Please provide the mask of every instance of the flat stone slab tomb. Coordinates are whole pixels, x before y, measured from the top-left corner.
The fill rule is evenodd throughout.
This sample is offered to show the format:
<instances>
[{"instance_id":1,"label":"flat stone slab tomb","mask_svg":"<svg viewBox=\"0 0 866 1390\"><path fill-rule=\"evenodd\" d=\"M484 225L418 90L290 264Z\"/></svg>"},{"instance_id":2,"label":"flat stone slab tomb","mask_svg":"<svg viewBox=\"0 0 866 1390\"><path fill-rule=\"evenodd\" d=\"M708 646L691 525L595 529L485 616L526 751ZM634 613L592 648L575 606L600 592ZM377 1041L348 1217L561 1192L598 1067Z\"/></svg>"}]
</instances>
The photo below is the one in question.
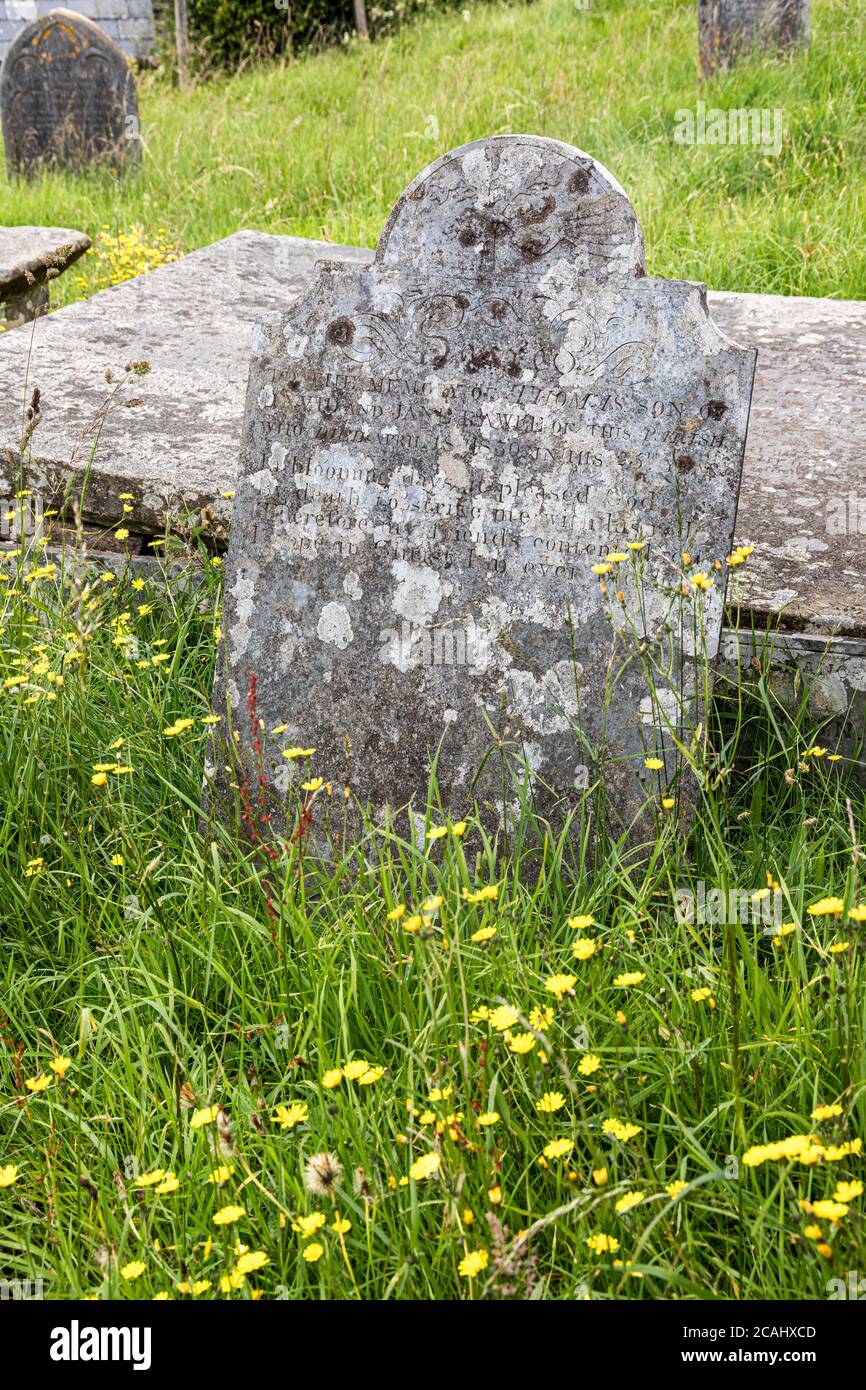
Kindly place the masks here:
<instances>
[{"instance_id":1,"label":"flat stone slab tomb","mask_svg":"<svg viewBox=\"0 0 866 1390\"><path fill-rule=\"evenodd\" d=\"M129 388L143 403L136 409L117 408L105 419L87 494L87 519L97 527L116 523L122 511L121 492L134 492L138 550L170 518L207 508L224 523L229 522L237 465L253 327L264 311L282 309L311 284L317 260L368 262L373 254L363 249L242 231L174 263L49 315L30 332L0 334L0 497L17 491L17 467L5 453L17 448L25 389L41 388L43 419L33 438L33 467L27 482L49 508L64 493L71 472L83 476L90 448L82 442L107 396L106 368L118 375L128 361L147 360L151 372ZM721 658L728 669L752 655L753 633L777 627L773 656L783 681L796 664L813 675L817 718L834 718L825 741L844 723L850 737L862 736L866 695L866 416L866 302L709 292L710 314L737 345L759 349L736 531L737 542L756 545L748 564L732 574Z\"/></svg>"},{"instance_id":2,"label":"flat stone slab tomb","mask_svg":"<svg viewBox=\"0 0 866 1390\"><path fill-rule=\"evenodd\" d=\"M59 275L90 249L92 240L85 234L71 229L34 226L0 227L0 313L9 327L18 326L48 311L51 271Z\"/></svg>"}]
</instances>

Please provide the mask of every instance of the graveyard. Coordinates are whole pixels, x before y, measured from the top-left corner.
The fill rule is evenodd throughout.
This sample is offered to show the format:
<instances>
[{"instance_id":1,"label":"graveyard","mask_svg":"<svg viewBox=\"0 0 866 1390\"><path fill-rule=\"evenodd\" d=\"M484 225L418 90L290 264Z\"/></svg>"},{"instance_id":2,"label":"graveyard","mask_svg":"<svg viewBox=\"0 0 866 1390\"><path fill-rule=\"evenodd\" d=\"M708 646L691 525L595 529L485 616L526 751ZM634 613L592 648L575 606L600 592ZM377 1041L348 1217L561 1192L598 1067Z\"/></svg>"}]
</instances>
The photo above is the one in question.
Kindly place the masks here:
<instances>
[{"instance_id":1,"label":"graveyard","mask_svg":"<svg viewBox=\"0 0 866 1390\"><path fill-rule=\"evenodd\" d=\"M793 1303L841 1298L863 1263L866 627L866 14L856 0L637 0L429 5L365 35L350 4L336 38L218 65L191 4L189 40L163 7L126 0L62 11L41 2L25 14L0 2L0 209L0 1295L54 1301L528 1301Z\"/></svg>"}]
</instances>

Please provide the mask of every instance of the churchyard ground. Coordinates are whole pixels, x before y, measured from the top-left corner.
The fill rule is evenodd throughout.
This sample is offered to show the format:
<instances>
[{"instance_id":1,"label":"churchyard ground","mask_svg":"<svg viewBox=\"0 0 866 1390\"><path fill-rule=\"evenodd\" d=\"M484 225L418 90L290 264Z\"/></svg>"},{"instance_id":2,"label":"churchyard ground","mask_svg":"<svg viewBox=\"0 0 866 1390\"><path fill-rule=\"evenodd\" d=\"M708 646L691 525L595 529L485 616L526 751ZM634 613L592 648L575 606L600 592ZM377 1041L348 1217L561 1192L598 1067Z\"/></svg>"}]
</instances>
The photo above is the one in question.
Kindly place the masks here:
<instances>
[{"instance_id":1,"label":"churchyard ground","mask_svg":"<svg viewBox=\"0 0 866 1390\"><path fill-rule=\"evenodd\" d=\"M165 537L163 569L141 573L123 563L83 578L69 555L54 562L26 544L8 551L0 568L0 883L3 947L0 995L0 1260L4 1279L54 1298L402 1299L798 1299L839 1297L866 1259L862 1229L864 841L861 749L832 741L803 684L788 699L761 660L716 692L683 756L695 788L692 824L677 814L649 756L645 799L653 828L641 854L605 826L603 786L576 797L568 823L547 823L491 739L505 800L520 808L497 833L485 805L445 814L434 775L415 831L370 820L360 836L344 786L310 748L282 748L279 722L260 725L254 685L245 690L245 733L284 754L294 773L285 835L261 823L255 783L237 774L232 814L201 819L202 768L221 732L210 702L223 625L222 559L193 528ZM587 149L620 177L644 222L650 271L744 291L864 297L863 17L854 3L817 3L809 64L753 61L701 90L709 104L783 108L791 136L777 156L672 143L673 112L697 102L692 7L615 4L588 13L551 3L432 20L371 51L327 55L200 86L187 97L144 83L145 167L121 186L98 177L2 186L5 222L62 222L123 238L58 281L63 297L100 288L112 274L110 255L161 259L246 226L368 245L401 188L435 154L478 136L528 127ZM684 558L680 602L694 615L707 593ZM718 554L714 582L750 561L749 547ZM612 562L622 574L639 571L639 548Z\"/></svg>"}]
</instances>

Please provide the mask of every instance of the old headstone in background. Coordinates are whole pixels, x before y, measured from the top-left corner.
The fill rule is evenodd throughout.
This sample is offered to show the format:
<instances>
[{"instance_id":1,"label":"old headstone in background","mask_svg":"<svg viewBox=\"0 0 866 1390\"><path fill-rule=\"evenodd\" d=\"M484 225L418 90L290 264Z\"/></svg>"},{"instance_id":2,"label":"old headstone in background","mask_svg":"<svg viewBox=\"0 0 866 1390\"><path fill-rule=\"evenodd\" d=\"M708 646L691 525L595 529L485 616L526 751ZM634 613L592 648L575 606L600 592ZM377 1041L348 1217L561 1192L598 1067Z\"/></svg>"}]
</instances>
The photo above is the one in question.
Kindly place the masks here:
<instances>
[{"instance_id":1,"label":"old headstone in background","mask_svg":"<svg viewBox=\"0 0 866 1390\"><path fill-rule=\"evenodd\" d=\"M809 39L809 0L698 0L699 48L701 71L708 76L753 48L790 48L800 44L807 44Z\"/></svg>"},{"instance_id":2,"label":"old headstone in background","mask_svg":"<svg viewBox=\"0 0 866 1390\"><path fill-rule=\"evenodd\" d=\"M152 0L75 0L75 12L94 21L131 58L143 60L151 57L155 48L154 10ZM0 62L21 29L30 22L58 8L54 0L0 0Z\"/></svg>"},{"instance_id":3,"label":"old headstone in background","mask_svg":"<svg viewBox=\"0 0 866 1390\"><path fill-rule=\"evenodd\" d=\"M288 313L267 315L254 340L225 596L226 666L218 675L217 705L226 701L253 768L245 701L254 675L259 715L294 745L315 747L314 771L378 808L422 804L433 758L447 805L461 811L474 794L494 802L500 785L499 751L477 776L497 734L504 757L526 763L543 798L572 799L604 763L606 793L626 821L646 799L644 755L661 747L663 724L684 712L675 673L665 678L655 707L636 663L623 672L605 711L605 684L613 632L604 607L623 584L612 617L660 644L684 548L701 567L726 556L731 546L755 357L726 341L709 319L702 285L645 278L641 230L628 198L610 174L587 155L556 141L516 135L479 141L448 154L426 169L399 198L369 269L323 263L318 280ZM700 601L710 653L719 640L724 579L685 602ZM282 758L278 740L265 756L265 774L284 792L296 763ZM612 551L625 554L604 595L591 567Z\"/></svg>"},{"instance_id":4,"label":"old headstone in background","mask_svg":"<svg viewBox=\"0 0 866 1390\"><path fill-rule=\"evenodd\" d=\"M78 172L100 162L118 168L141 157L135 82L126 59L116 44L93 22L66 9L57 9L21 29L9 49L0 76L0 107L8 172L30 175L42 164L58 164Z\"/></svg>"}]
</instances>

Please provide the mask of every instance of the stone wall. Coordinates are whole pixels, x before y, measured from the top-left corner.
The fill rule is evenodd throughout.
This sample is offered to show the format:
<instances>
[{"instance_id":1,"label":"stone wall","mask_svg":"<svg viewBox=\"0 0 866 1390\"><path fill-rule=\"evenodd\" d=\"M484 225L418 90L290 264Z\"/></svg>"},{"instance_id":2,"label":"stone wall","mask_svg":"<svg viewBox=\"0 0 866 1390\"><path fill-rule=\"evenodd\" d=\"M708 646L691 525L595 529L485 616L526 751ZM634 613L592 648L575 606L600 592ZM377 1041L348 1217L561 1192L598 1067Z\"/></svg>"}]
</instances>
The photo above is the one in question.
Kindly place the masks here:
<instances>
[{"instance_id":1,"label":"stone wall","mask_svg":"<svg viewBox=\"0 0 866 1390\"><path fill-rule=\"evenodd\" d=\"M31 21L60 7L79 13L94 21L131 57L146 57L155 50L153 0L0 0L0 61L4 58L11 43L23 26Z\"/></svg>"}]
</instances>

